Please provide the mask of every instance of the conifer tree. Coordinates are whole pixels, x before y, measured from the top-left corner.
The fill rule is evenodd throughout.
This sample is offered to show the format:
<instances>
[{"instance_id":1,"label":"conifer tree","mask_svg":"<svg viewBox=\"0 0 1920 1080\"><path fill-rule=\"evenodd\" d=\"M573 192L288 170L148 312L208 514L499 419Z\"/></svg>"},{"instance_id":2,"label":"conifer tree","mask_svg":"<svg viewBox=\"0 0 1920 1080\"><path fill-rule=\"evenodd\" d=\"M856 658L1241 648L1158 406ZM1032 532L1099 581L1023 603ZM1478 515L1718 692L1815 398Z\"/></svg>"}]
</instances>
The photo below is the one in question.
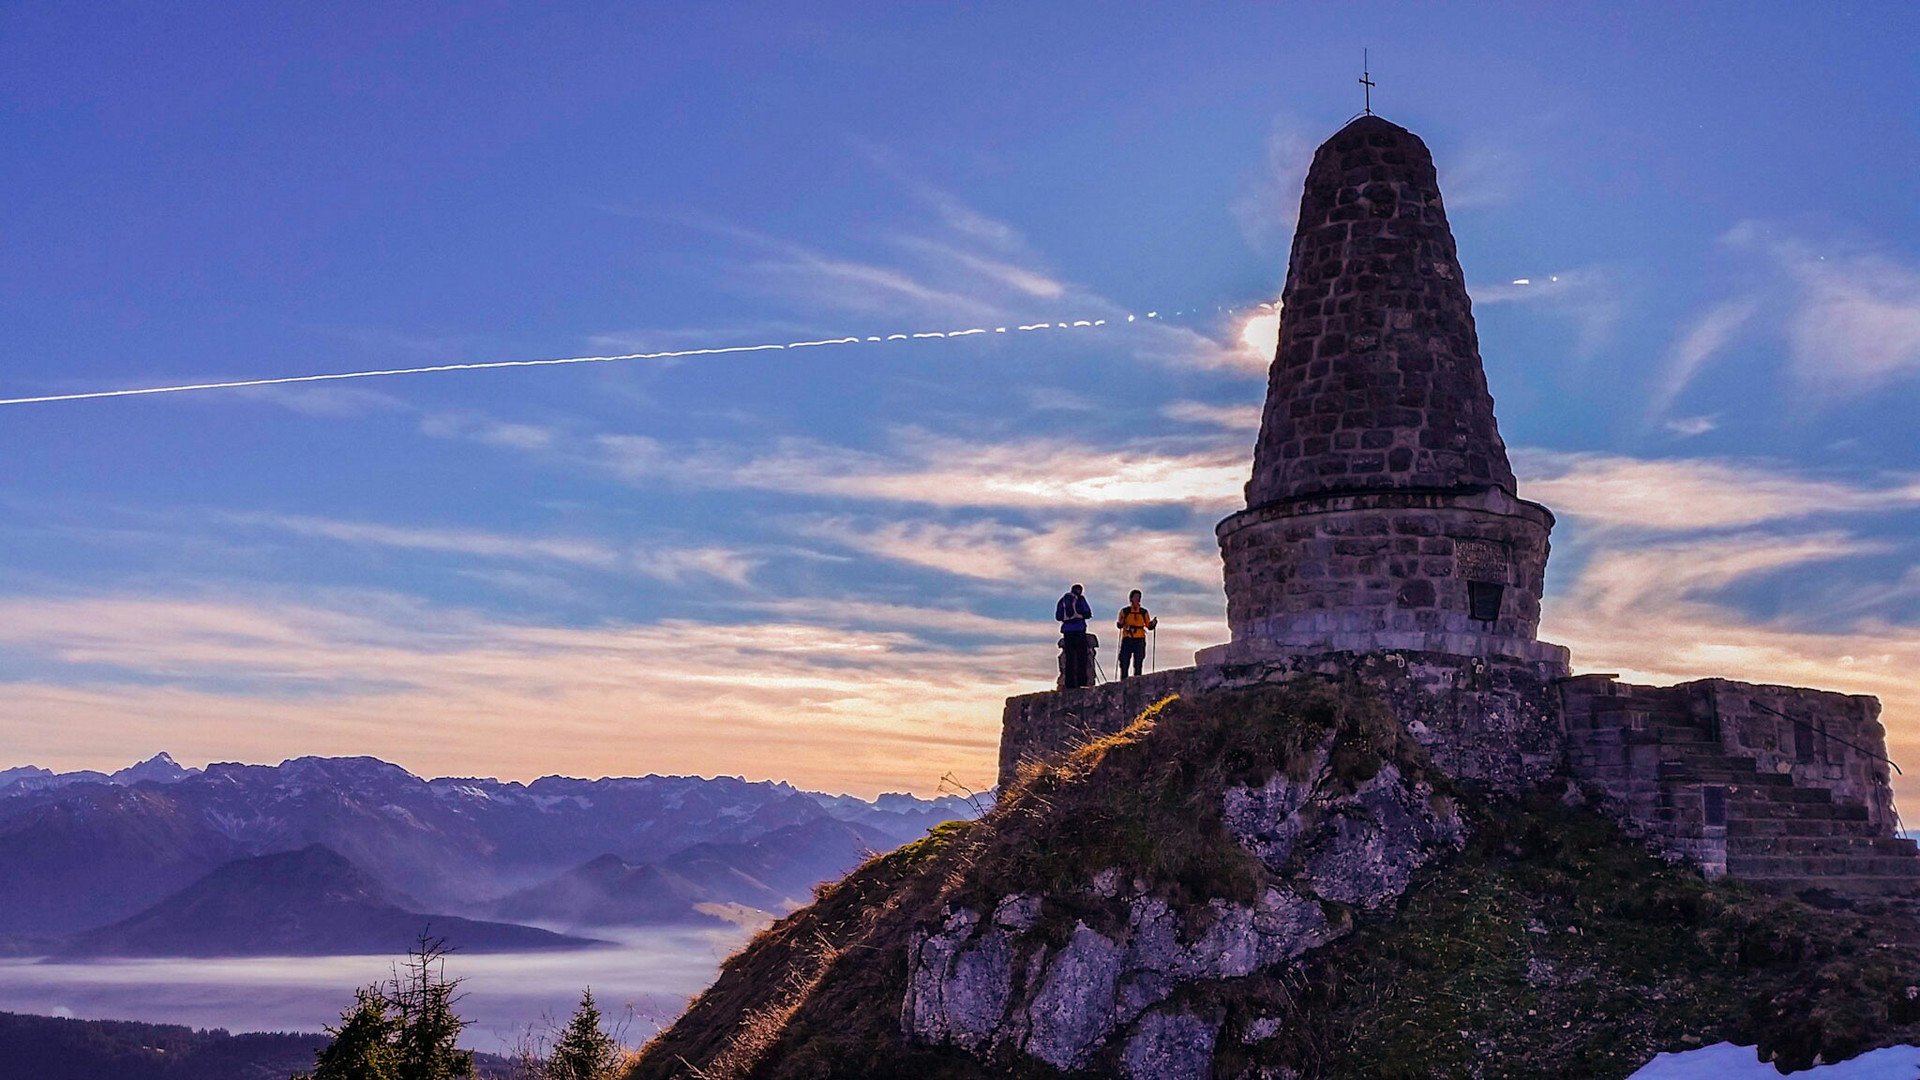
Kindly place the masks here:
<instances>
[{"instance_id":1,"label":"conifer tree","mask_svg":"<svg viewBox=\"0 0 1920 1080\"><path fill-rule=\"evenodd\" d=\"M443 965L448 951L443 940L433 939L423 934L407 958L404 974L397 972L387 988L387 1002L396 1015L397 1032L394 1044L399 1061L398 1080L454 1080L473 1076L473 1054L459 1049L456 1042L466 1023L453 1009L459 981L446 979Z\"/></svg>"},{"instance_id":2,"label":"conifer tree","mask_svg":"<svg viewBox=\"0 0 1920 1080\"><path fill-rule=\"evenodd\" d=\"M329 1045L316 1052L315 1070L309 1074L300 1074L294 1080L401 1080L393 1044L397 1023L389 1014L384 996L376 986L356 990L355 1004L343 1013L341 1024L327 1029L334 1038Z\"/></svg>"},{"instance_id":3,"label":"conifer tree","mask_svg":"<svg viewBox=\"0 0 1920 1080\"><path fill-rule=\"evenodd\" d=\"M316 1053L315 1071L298 1076L294 1080L465 1080L474 1076L472 1052L459 1049L456 1042L466 1022L453 1011L459 982L445 977L444 962L447 951L444 942L423 935L404 963L385 986L375 985L356 990L355 1003L343 1014L340 1026L328 1028L334 1041Z\"/></svg>"},{"instance_id":4,"label":"conifer tree","mask_svg":"<svg viewBox=\"0 0 1920 1080\"><path fill-rule=\"evenodd\" d=\"M541 1080L612 1080L624 1060L624 1054L617 1040L602 1029L602 1017L589 988L584 993L578 1008L556 1042L541 1072Z\"/></svg>"}]
</instances>

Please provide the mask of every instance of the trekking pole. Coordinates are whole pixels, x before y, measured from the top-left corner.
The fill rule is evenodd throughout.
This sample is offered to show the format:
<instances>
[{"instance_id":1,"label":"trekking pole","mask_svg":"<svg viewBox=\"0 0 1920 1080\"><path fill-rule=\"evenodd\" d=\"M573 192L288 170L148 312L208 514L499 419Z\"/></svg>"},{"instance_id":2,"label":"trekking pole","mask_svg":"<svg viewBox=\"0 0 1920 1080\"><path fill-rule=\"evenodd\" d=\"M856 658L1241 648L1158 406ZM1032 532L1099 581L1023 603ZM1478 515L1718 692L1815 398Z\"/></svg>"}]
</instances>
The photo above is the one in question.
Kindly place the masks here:
<instances>
[{"instance_id":1,"label":"trekking pole","mask_svg":"<svg viewBox=\"0 0 1920 1080\"><path fill-rule=\"evenodd\" d=\"M1149 671L1157 671L1157 628L1149 628Z\"/></svg>"}]
</instances>

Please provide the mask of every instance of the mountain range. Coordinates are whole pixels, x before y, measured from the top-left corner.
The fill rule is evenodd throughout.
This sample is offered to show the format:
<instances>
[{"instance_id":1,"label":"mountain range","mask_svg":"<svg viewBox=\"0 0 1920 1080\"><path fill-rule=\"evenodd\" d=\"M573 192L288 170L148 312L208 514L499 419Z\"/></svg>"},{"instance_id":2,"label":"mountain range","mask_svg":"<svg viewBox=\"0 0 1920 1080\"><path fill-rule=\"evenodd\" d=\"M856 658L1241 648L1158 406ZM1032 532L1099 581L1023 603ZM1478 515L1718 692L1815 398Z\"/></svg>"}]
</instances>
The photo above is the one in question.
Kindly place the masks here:
<instances>
[{"instance_id":1,"label":"mountain range","mask_svg":"<svg viewBox=\"0 0 1920 1080\"><path fill-rule=\"evenodd\" d=\"M66 956L201 956L399 954L427 935L465 953L517 952L584 947L596 942L528 926L422 913L417 905L393 896L363 871L324 845L314 844L300 850L238 860L222 866L200 880L126 920L75 935L60 952Z\"/></svg>"},{"instance_id":2,"label":"mountain range","mask_svg":"<svg viewBox=\"0 0 1920 1080\"><path fill-rule=\"evenodd\" d=\"M0 769L0 791L15 785L24 790L62 787L83 783L113 783L125 785L146 781L169 783L197 774L202 770L182 767L167 752L161 752L148 759L109 774L91 770L58 773L36 766L28 766Z\"/></svg>"},{"instance_id":3,"label":"mountain range","mask_svg":"<svg viewBox=\"0 0 1920 1080\"><path fill-rule=\"evenodd\" d=\"M165 754L117 772L59 773L31 766L0 771L0 937L64 940L77 951L148 949L194 912L264 913L276 910L257 884L278 874L312 871L325 856L333 873L353 875L363 903L434 918L510 918L587 931L596 926L702 921L739 909L779 913L807 900L815 883L836 878L871 855L919 837L935 824L978 814L968 799L884 795L872 801L729 777L542 778L527 784L475 778L424 779L376 758L296 758L274 766L214 763L201 770L184 769ZM297 944L235 922L233 933L253 949ZM217 941L198 940L194 955L224 952ZM248 863L288 852L306 862Z\"/></svg>"},{"instance_id":4,"label":"mountain range","mask_svg":"<svg viewBox=\"0 0 1920 1080\"><path fill-rule=\"evenodd\" d=\"M814 886L837 875L821 876L822 867L855 867L871 853L897 846L892 839L830 818L785 827L743 844L699 843L659 863L636 864L605 854L549 881L502 897L484 909L494 917L586 929L703 921L734 921L740 911L780 913L809 902Z\"/></svg>"}]
</instances>

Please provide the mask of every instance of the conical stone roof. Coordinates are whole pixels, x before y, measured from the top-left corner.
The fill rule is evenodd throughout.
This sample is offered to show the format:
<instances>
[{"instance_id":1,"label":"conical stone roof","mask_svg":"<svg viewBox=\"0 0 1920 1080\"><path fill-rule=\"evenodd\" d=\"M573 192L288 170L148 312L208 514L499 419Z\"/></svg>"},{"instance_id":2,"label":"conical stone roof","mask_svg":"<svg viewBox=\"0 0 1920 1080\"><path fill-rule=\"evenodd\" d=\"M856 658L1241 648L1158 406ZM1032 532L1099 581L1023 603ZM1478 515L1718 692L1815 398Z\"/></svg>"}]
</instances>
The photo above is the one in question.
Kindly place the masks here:
<instances>
[{"instance_id":1,"label":"conical stone roof","mask_svg":"<svg viewBox=\"0 0 1920 1080\"><path fill-rule=\"evenodd\" d=\"M1512 494L1515 486L1480 359L1474 321L1430 153L1419 137L1377 116L1355 119L1318 149L1307 176L1283 296L1281 326L1247 500L1250 508L1305 495L1400 489L1445 490L1497 486Z\"/></svg>"}]
</instances>

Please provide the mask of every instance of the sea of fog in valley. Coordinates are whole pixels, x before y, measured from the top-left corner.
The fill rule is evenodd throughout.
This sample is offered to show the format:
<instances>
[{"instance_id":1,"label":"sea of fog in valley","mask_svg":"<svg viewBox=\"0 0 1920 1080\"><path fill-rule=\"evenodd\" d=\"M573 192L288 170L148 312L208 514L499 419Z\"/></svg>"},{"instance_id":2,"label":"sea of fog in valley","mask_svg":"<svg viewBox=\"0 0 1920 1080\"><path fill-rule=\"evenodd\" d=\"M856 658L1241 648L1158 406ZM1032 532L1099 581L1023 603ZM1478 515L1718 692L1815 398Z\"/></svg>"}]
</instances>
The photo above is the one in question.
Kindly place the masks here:
<instances>
[{"instance_id":1,"label":"sea of fog in valley","mask_svg":"<svg viewBox=\"0 0 1920 1080\"><path fill-rule=\"evenodd\" d=\"M389 976L398 956L197 959L118 959L78 962L0 958L0 1011L173 1023L233 1031L316 1030L337 1018L357 987ZM609 947L573 951L452 956L447 973L463 980L459 1011L471 1021L465 1044L486 1052L509 1052L530 1028L540 1032L569 1013L584 988L590 987L629 1045L637 1045L682 1011L687 1001L712 981L722 960L745 943L750 930L731 928L627 930ZM1759 1080L1780 1075L1749 1048L1722 1044L1657 1057L1630 1080ZM1810 1080L1911 1080L1920 1075L1920 1047L1893 1047L1799 1074Z\"/></svg>"},{"instance_id":2,"label":"sea of fog in valley","mask_svg":"<svg viewBox=\"0 0 1920 1080\"><path fill-rule=\"evenodd\" d=\"M354 987L387 978L399 956L190 959L111 959L77 962L0 958L0 1011L173 1023L232 1031L319 1030L351 1002ZM563 1021L589 986L606 1014L617 1019L633 1011L623 1039L635 1046L680 1012L690 998L714 980L720 961L744 944L750 930L724 928L621 930L613 946L581 950L451 956L446 973L463 981L459 1011L472 1023L464 1043L476 1049L497 1053L514 1045L528 1028L550 1018Z\"/></svg>"}]
</instances>

